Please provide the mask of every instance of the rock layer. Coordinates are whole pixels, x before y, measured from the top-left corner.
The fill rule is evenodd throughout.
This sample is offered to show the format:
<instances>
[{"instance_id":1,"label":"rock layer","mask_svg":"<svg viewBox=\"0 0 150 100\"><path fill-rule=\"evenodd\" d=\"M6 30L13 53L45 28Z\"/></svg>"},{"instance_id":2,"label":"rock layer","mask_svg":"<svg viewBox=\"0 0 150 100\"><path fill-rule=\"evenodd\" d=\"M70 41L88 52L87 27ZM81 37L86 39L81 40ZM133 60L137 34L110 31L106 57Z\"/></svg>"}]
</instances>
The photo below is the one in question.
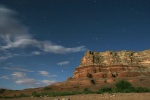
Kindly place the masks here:
<instances>
[{"instance_id":1,"label":"rock layer","mask_svg":"<svg viewBox=\"0 0 150 100\"><path fill-rule=\"evenodd\" d=\"M125 51L112 52L114 51L98 52L87 51L81 61L81 64L78 66L81 67L88 65L100 65L104 66L119 65L137 66L150 66L150 50L140 51L142 52L129 51L123 50Z\"/></svg>"},{"instance_id":2,"label":"rock layer","mask_svg":"<svg viewBox=\"0 0 150 100\"><path fill-rule=\"evenodd\" d=\"M80 65L75 69L74 74L72 78L72 80L76 80L80 79L84 80L91 79L90 81L92 80L91 84L94 83L94 84L99 83L110 83L115 81L116 79L133 77L148 76L150 76L150 50L148 50L137 52L133 51L129 51L123 50L125 51L112 52L114 51L98 52L87 51L81 61Z\"/></svg>"},{"instance_id":3,"label":"rock layer","mask_svg":"<svg viewBox=\"0 0 150 100\"><path fill-rule=\"evenodd\" d=\"M132 83L133 85L140 86L150 87L150 50L148 50L137 52L133 51L129 51L123 50L125 51L119 51L115 52L111 51L101 52L97 52L87 51L81 60L81 62L79 66L75 69L73 76L67 79L67 81L59 83L54 84L53 87L57 87L60 90L70 90L77 89L77 90L85 87L92 88L94 87L96 90L98 86L99 87L108 86L108 84L112 86L117 81L121 79L124 79Z\"/></svg>"}]
</instances>

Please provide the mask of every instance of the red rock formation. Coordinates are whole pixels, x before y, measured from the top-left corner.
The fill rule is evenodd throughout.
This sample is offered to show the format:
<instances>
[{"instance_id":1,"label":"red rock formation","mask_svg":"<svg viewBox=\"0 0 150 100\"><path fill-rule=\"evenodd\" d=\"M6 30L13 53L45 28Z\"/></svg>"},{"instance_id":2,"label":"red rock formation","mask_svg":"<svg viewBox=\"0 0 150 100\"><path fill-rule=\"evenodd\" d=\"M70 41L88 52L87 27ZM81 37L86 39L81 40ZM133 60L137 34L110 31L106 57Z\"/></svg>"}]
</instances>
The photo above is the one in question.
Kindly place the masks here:
<instances>
[{"instance_id":1,"label":"red rock formation","mask_svg":"<svg viewBox=\"0 0 150 100\"><path fill-rule=\"evenodd\" d=\"M137 76L142 75L142 72L150 69L150 50L146 50L141 52L127 51L122 51L114 52L110 51L102 52L97 52L87 51L81 61L81 64L76 68L74 72L73 79L80 78L95 78L93 79L100 78L105 78L122 77L133 77ZM148 72L144 72L146 73Z\"/></svg>"},{"instance_id":2,"label":"red rock formation","mask_svg":"<svg viewBox=\"0 0 150 100\"><path fill-rule=\"evenodd\" d=\"M110 51L102 52L97 52L87 51L81 61L80 65L75 69L73 77L69 78L68 79L67 81L53 85L55 86L62 87L58 89L60 90L67 89L77 89L88 86L103 86L103 85L115 83L117 80L121 79L125 79L129 81L139 85L140 86L150 86L150 77L149 79L150 73L150 50L147 50L139 52L131 51L122 51L114 52Z\"/></svg>"}]
</instances>

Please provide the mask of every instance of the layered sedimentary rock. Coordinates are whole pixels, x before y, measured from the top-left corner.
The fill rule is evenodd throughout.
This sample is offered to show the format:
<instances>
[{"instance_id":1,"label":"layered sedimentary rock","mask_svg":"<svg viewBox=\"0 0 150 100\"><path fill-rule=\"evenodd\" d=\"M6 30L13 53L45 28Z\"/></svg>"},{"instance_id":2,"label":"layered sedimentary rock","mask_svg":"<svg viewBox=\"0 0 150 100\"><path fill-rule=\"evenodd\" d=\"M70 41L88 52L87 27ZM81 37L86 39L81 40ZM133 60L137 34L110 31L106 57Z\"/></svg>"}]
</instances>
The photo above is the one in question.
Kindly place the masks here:
<instances>
[{"instance_id":1,"label":"layered sedimentary rock","mask_svg":"<svg viewBox=\"0 0 150 100\"><path fill-rule=\"evenodd\" d=\"M73 89L79 89L83 87L94 87L99 86L103 87L105 85L109 84L113 84L117 81L121 79L124 79L131 82L134 85L138 86L142 86L149 87L150 85L150 50L148 50L137 52L133 51L129 51L123 50L125 51L115 51L97 52L87 51L81 60L81 61L80 65L76 68L72 77L68 78L68 80L64 82L53 85L59 88L59 90L68 89L68 90Z\"/></svg>"},{"instance_id":2,"label":"layered sedimentary rock","mask_svg":"<svg viewBox=\"0 0 150 100\"><path fill-rule=\"evenodd\" d=\"M136 77L144 75L149 76L150 76L150 50L140 51L142 52L129 51L123 50L125 51L121 51L113 52L115 51L97 52L87 51L84 56L81 60L81 64L75 69L74 74L72 78L75 79L85 79L90 78L98 82L98 83L102 81L102 79L106 79L105 81L109 82L113 82L113 79L117 78L132 77Z\"/></svg>"}]
</instances>

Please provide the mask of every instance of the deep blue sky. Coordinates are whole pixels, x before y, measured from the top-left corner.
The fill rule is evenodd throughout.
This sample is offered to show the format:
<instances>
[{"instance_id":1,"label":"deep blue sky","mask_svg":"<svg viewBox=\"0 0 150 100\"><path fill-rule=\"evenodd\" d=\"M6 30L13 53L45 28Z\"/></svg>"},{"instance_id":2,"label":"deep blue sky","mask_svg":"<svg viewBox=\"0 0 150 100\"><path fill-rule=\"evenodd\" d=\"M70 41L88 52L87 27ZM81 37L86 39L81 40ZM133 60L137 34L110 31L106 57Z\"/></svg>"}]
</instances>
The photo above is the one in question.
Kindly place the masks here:
<instances>
[{"instance_id":1,"label":"deep blue sky","mask_svg":"<svg viewBox=\"0 0 150 100\"><path fill-rule=\"evenodd\" d=\"M73 75L74 69L80 64L80 60L83 56L87 50L98 51L104 51L113 50L111 51L126 50L139 51L144 50L150 48L150 0L0 0L0 88L17 89L21 89L44 86L57 82L64 81L69 77Z\"/></svg>"}]
</instances>

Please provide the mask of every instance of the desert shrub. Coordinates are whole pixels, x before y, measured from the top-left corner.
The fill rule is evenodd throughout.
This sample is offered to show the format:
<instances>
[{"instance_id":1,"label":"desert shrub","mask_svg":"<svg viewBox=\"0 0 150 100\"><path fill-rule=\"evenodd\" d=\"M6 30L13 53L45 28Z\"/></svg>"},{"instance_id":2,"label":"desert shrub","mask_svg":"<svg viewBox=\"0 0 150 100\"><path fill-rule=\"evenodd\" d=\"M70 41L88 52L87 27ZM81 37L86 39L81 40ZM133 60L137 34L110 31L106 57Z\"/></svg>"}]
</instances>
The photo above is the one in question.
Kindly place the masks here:
<instances>
[{"instance_id":1,"label":"desert shrub","mask_svg":"<svg viewBox=\"0 0 150 100\"><path fill-rule=\"evenodd\" d=\"M9 99L14 98L11 96L4 96L0 98Z\"/></svg>"},{"instance_id":2,"label":"desert shrub","mask_svg":"<svg viewBox=\"0 0 150 100\"><path fill-rule=\"evenodd\" d=\"M0 89L0 94L4 93L5 91L5 89Z\"/></svg>"},{"instance_id":3,"label":"desert shrub","mask_svg":"<svg viewBox=\"0 0 150 100\"><path fill-rule=\"evenodd\" d=\"M40 97L40 93L39 95L35 90L33 93L32 91L32 96L36 97Z\"/></svg>"},{"instance_id":4,"label":"desert shrub","mask_svg":"<svg viewBox=\"0 0 150 100\"><path fill-rule=\"evenodd\" d=\"M118 81L115 85L116 87L115 91L118 92L122 92L126 93L135 92L135 89L132 85L132 84L124 80L122 80Z\"/></svg>"},{"instance_id":5,"label":"desert shrub","mask_svg":"<svg viewBox=\"0 0 150 100\"><path fill-rule=\"evenodd\" d=\"M139 92L137 93L142 92L150 92L150 89L149 88L137 87L135 88L135 92Z\"/></svg>"},{"instance_id":6,"label":"desert shrub","mask_svg":"<svg viewBox=\"0 0 150 100\"><path fill-rule=\"evenodd\" d=\"M88 94L92 92L87 88L86 87L83 91L83 93Z\"/></svg>"},{"instance_id":7,"label":"desert shrub","mask_svg":"<svg viewBox=\"0 0 150 100\"><path fill-rule=\"evenodd\" d=\"M133 87L129 88L128 88L121 91L120 92L128 93L135 92L135 88Z\"/></svg>"},{"instance_id":8,"label":"desert shrub","mask_svg":"<svg viewBox=\"0 0 150 100\"><path fill-rule=\"evenodd\" d=\"M128 82L124 80L122 80L118 81L115 85L117 88L118 89L123 90L133 88L131 83Z\"/></svg>"},{"instance_id":9,"label":"desert shrub","mask_svg":"<svg viewBox=\"0 0 150 100\"><path fill-rule=\"evenodd\" d=\"M44 87L43 90L52 90L52 88L50 87Z\"/></svg>"},{"instance_id":10,"label":"desert shrub","mask_svg":"<svg viewBox=\"0 0 150 100\"><path fill-rule=\"evenodd\" d=\"M28 95L22 94L21 94L16 97L28 97Z\"/></svg>"},{"instance_id":11,"label":"desert shrub","mask_svg":"<svg viewBox=\"0 0 150 100\"><path fill-rule=\"evenodd\" d=\"M112 88L106 87L99 89L97 93L99 94L107 92L110 93L112 92Z\"/></svg>"},{"instance_id":12,"label":"desert shrub","mask_svg":"<svg viewBox=\"0 0 150 100\"><path fill-rule=\"evenodd\" d=\"M38 95L43 96L47 96L51 97L60 96L72 95L81 94L81 92L73 91L69 92L69 91L62 92L58 92L54 91L56 92L43 92Z\"/></svg>"}]
</instances>

